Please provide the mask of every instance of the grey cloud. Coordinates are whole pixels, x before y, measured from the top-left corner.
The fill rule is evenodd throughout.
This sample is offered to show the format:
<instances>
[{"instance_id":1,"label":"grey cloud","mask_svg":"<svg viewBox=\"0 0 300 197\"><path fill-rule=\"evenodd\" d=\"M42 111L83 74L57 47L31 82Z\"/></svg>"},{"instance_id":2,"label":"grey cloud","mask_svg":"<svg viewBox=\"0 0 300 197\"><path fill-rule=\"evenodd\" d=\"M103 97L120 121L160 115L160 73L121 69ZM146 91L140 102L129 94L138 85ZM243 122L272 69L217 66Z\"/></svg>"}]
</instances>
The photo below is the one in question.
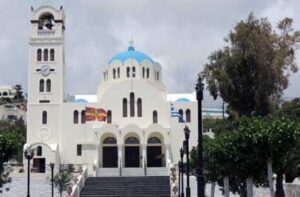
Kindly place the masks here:
<instances>
[{"instance_id":1,"label":"grey cloud","mask_svg":"<svg viewBox=\"0 0 300 197\"><path fill-rule=\"evenodd\" d=\"M29 1L11 0L1 0L0 8L1 16L0 20L2 27L0 33L0 70L1 74L0 84L13 84L20 83L27 89L28 43L30 32L30 5L37 7L45 2L54 2L57 9L62 3L67 17L66 26L66 85L68 93L79 94L95 94L102 76L101 69L115 54L127 49L129 40L133 34L136 49L144 52L160 63L163 68L163 78L169 92L193 92L197 74L202 70L210 53L224 46L223 39L239 20L246 18L252 10L256 16L267 17L275 24L286 15L295 19L295 27L300 28L300 19L297 12L300 8L296 0L263 0L228 0L224 1L216 0L162 0L158 1L150 0L128 0L124 1L116 0L67 0L59 1L33 0ZM297 84L300 80L298 73L291 78L291 86L286 92L286 96L300 96L297 92ZM207 105L219 105L220 102L213 104L207 93L205 99Z\"/></svg>"}]
</instances>

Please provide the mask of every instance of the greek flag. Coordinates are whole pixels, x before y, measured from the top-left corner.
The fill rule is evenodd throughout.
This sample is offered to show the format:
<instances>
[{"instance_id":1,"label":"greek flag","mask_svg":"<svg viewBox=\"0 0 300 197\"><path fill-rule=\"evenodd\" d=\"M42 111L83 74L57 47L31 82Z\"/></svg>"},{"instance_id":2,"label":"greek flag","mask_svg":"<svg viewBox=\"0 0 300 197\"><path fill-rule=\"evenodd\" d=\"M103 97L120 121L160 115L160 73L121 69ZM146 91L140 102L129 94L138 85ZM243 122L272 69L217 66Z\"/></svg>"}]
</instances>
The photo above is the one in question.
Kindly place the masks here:
<instances>
[{"instance_id":1,"label":"greek flag","mask_svg":"<svg viewBox=\"0 0 300 197\"><path fill-rule=\"evenodd\" d=\"M179 118L179 122L185 122L185 121L182 115L177 111L173 105L172 103L171 106L171 117L178 117Z\"/></svg>"}]
</instances>

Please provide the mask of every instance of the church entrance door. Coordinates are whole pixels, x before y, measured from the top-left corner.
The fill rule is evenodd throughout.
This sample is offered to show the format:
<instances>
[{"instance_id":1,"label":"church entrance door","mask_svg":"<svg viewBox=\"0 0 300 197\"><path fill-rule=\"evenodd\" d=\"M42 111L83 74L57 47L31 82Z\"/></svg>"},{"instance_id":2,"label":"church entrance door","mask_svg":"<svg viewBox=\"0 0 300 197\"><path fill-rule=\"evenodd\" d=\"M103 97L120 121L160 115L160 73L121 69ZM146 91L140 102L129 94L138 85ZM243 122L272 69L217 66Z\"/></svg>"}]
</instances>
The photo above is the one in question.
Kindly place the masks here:
<instances>
[{"instance_id":1,"label":"church entrance door","mask_svg":"<svg viewBox=\"0 0 300 197\"><path fill-rule=\"evenodd\" d=\"M147 149L147 166L150 167L162 167L162 153L161 146L148 146Z\"/></svg>"},{"instance_id":2,"label":"church entrance door","mask_svg":"<svg viewBox=\"0 0 300 197\"><path fill-rule=\"evenodd\" d=\"M103 147L103 167L106 168L113 168L118 167L118 148L113 146L109 147Z\"/></svg>"},{"instance_id":3,"label":"church entrance door","mask_svg":"<svg viewBox=\"0 0 300 197\"><path fill-rule=\"evenodd\" d=\"M125 167L140 167L140 147L138 146L126 146L125 149Z\"/></svg>"},{"instance_id":4,"label":"church entrance door","mask_svg":"<svg viewBox=\"0 0 300 197\"><path fill-rule=\"evenodd\" d=\"M32 171L35 172L41 173L45 173L45 169L46 165L45 167L46 163L46 159L44 158L34 158L33 161L33 166Z\"/></svg>"}]
</instances>

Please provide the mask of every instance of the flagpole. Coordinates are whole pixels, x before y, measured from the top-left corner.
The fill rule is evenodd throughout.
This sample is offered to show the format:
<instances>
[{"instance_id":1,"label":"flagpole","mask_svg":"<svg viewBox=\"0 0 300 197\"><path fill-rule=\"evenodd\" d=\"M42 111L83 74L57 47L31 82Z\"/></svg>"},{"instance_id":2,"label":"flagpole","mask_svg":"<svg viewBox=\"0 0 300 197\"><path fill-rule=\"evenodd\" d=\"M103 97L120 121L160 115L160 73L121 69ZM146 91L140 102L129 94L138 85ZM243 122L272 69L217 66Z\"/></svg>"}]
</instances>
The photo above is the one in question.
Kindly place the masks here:
<instances>
[{"instance_id":1,"label":"flagpole","mask_svg":"<svg viewBox=\"0 0 300 197\"><path fill-rule=\"evenodd\" d=\"M173 104L171 99L171 103L170 101L171 105L171 107L169 107L170 111L170 139L171 137L170 142L168 149L169 147L169 153L170 160L174 162L172 157L173 153L170 152L171 151L170 147L172 143L172 139L173 135L172 137L173 133L172 120L172 108Z\"/></svg>"},{"instance_id":2,"label":"flagpole","mask_svg":"<svg viewBox=\"0 0 300 197\"><path fill-rule=\"evenodd\" d=\"M85 164L86 164L86 150L87 146L86 141L86 134L87 126L87 122L85 119L85 149L84 153L85 157L84 155L85 159L84 157L85 162L84 160ZM85 109L86 111L86 107L87 107L85 102ZM85 118L86 118L86 117L85 116Z\"/></svg>"}]
</instances>

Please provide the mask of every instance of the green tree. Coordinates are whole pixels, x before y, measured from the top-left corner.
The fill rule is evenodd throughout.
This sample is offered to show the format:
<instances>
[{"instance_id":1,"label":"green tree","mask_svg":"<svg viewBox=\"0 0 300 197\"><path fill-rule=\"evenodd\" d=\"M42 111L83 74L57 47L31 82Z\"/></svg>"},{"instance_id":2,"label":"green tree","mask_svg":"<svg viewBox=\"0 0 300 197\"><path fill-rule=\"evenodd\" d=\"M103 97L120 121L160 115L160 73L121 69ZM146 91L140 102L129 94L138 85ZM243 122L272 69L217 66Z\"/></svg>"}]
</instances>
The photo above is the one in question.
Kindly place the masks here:
<instances>
[{"instance_id":1,"label":"green tree","mask_svg":"<svg viewBox=\"0 0 300 197\"><path fill-rule=\"evenodd\" d=\"M288 85L289 71L296 72L297 68L295 60L295 49L300 40L300 32L293 30L292 26L293 20L289 18L285 18L279 22L276 29L273 29L270 23L266 18L260 19L255 18L251 13L248 18L237 23L233 31L231 31L225 41L229 44L223 48L212 53L209 57L209 63L206 64L203 71L199 76L201 80L205 79L208 85L208 89L214 98L220 97L227 103L231 113L236 112L238 116L245 115L266 115L272 111L276 105L283 91Z\"/></svg>"},{"instance_id":2,"label":"green tree","mask_svg":"<svg viewBox=\"0 0 300 197\"><path fill-rule=\"evenodd\" d=\"M267 171L267 167L274 169L268 172L271 178L273 171L277 174L276 181L276 197L284 197L283 184L283 174L292 174L291 169L295 169L299 164L299 153L296 152L300 146L300 126L298 122L282 117L270 116L268 117L241 117L237 126L234 130L223 132L215 137L215 139L206 139L204 142L204 165L206 181L212 183L216 182L223 187L222 177L228 176L230 180L230 190L234 193L238 193L242 196L246 196L246 188L245 179L252 177L256 185L265 185ZM195 149L191 154L191 163L195 162ZM273 185L272 180L269 179L269 184ZM197 164L191 164L192 167Z\"/></svg>"},{"instance_id":3,"label":"green tree","mask_svg":"<svg viewBox=\"0 0 300 197\"><path fill-rule=\"evenodd\" d=\"M17 102L23 102L24 100L23 92L22 87L20 84L18 84L14 86L16 92L14 97L14 101Z\"/></svg>"},{"instance_id":4,"label":"green tree","mask_svg":"<svg viewBox=\"0 0 300 197\"><path fill-rule=\"evenodd\" d=\"M23 132L23 130L17 127L17 126L6 121L0 121L0 187L3 187L3 184L5 184L7 179L7 177L4 173L4 163L7 162L16 156L20 150L22 153L22 148L24 144L23 134L22 136L21 132Z\"/></svg>"},{"instance_id":5,"label":"green tree","mask_svg":"<svg viewBox=\"0 0 300 197\"><path fill-rule=\"evenodd\" d=\"M286 163L285 180L288 183L292 183L295 178L300 177L300 156L299 152L300 146L300 142L298 142L296 146L288 153ZM283 116L296 121L300 123L300 98L295 98L292 100L283 102L282 106L275 113L276 116L281 117Z\"/></svg>"},{"instance_id":6,"label":"green tree","mask_svg":"<svg viewBox=\"0 0 300 197\"><path fill-rule=\"evenodd\" d=\"M71 172L70 172L66 169L61 169L54 177L54 185L58 190L60 194L61 197L64 191L67 191L68 188L72 186L71 179L72 181L72 176ZM50 181L51 183L51 178Z\"/></svg>"},{"instance_id":7,"label":"green tree","mask_svg":"<svg viewBox=\"0 0 300 197\"><path fill-rule=\"evenodd\" d=\"M10 161L11 159L15 159L20 162L22 162L23 147L25 143L26 129L26 127L23 119L18 119L14 124L10 122L6 121L0 121L0 187L2 187L6 182L10 180L8 176L4 173L4 163Z\"/></svg>"}]
</instances>

